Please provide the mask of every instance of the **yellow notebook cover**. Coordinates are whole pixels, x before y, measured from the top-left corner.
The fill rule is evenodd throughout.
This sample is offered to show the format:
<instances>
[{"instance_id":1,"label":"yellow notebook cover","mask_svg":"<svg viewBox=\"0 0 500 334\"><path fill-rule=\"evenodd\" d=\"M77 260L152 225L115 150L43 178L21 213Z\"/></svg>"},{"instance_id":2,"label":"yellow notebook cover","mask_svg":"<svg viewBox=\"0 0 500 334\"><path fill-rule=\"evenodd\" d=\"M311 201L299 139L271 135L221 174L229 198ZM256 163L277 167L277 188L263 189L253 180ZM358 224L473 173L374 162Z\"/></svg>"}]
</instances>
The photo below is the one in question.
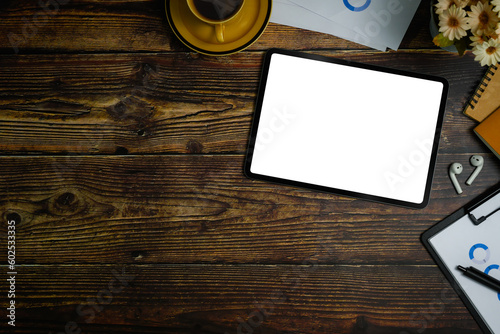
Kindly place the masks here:
<instances>
[{"instance_id":1,"label":"yellow notebook cover","mask_svg":"<svg viewBox=\"0 0 500 334\"><path fill-rule=\"evenodd\" d=\"M474 131L479 137L493 152L500 159L500 108L495 111L476 127L475 126Z\"/></svg>"},{"instance_id":2,"label":"yellow notebook cover","mask_svg":"<svg viewBox=\"0 0 500 334\"><path fill-rule=\"evenodd\" d=\"M477 88L464 109L464 114L479 122L481 122L500 106L500 74L496 75L498 67L496 66L490 66Z\"/></svg>"}]
</instances>

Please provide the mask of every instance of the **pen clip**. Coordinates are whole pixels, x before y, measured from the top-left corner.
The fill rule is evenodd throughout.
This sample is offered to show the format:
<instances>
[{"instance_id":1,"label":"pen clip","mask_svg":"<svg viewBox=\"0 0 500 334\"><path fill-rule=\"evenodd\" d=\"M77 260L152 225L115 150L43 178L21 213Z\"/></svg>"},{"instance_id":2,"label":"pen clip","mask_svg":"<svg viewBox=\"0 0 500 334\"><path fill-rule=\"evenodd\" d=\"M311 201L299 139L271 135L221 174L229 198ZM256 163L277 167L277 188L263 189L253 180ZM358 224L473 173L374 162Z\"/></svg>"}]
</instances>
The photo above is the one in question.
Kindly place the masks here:
<instances>
[{"instance_id":1,"label":"pen clip","mask_svg":"<svg viewBox=\"0 0 500 334\"><path fill-rule=\"evenodd\" d=\"M474 216L471 212L467 212L468 215L470 219L473 223L476 226L480 224L486 220L486 217L484 216L480 217L479 219Z\"/></svg>"},{"instance_id":2,"label":"pen clip","mask_svg":"<svg viewBox=\"0 0 500 334\"><path fill-rule=\"evenodd\" d=\"M485 196L466 207L463 208L465 212L474 225L479 225L485 221L489 217L499 211L500 211L500 207L486 215L481 217L477 218L472 212L486 203L496 196L500 194L500 184L493 189L489 191Z\"/></svg>"},{"instance_id":3,"label":"pen clip","mask_svg":"<svg viewBox=\"0 0 500 334\"><path fill-rule=\"evenodd\" d=\"M499 211L500 211L500 207L495 210L489 213L488 215L477 218L467 209L466 210L467 213L470 219L476 226L482 223L488 218L492 215Z\"/></svg>"}]
</instances>

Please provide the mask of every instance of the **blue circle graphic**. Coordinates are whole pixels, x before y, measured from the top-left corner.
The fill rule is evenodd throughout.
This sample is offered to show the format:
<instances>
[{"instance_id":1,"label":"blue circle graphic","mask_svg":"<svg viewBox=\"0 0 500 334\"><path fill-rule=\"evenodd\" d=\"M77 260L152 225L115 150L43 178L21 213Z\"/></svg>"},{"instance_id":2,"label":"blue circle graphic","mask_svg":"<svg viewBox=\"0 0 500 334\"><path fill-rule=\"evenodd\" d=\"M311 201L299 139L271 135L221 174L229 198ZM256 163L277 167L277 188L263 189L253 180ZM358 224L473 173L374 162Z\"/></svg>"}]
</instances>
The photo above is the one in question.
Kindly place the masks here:
<instances>
[{"instance_id":1,"label":"blue circle graphic","mask_svg":"<svg viewBox=\"0 0 500 334\"><path fill-rule=\"evenodd\" d=\"M489 272L493 269L499 270L500 268L500 266L496 264L492 265L490 265L490 266L486 268L484 272L487 274L489 274ZM497 294L499 301L500 299L500 293L498 293L498 296Z\"/></svg>"},{"instance_id":2,"label":"blue circle graphic","mask_svg":"<svg viewBox=\"0 0 500 334\"><path fill-rule=\"evenodd\" d=\"M478 264L482 264L487 263L490 257L490 252L488 246L485 246L487 245L481 243L477 243L470 248L469 253L469 257L474 263ZM486 254L484 259L476 259L474 253L476 249L482 249L486 251Z\"/></svg>"},{"instance_id":3,"label":"blue circle graphic","mask_svg":"<svg viewBox=\"0 0 500 334\"><path fill-rule=\"evenodd\" d=\"M361 6L356 7L350 4L349 0L343 0L344 5L350 10L354 12L360 12L364 10L370 6L371 2L371 0L366 0L365 4L364 4Z\"/></svg>"},{"instance_id":4,"label":"blue circle graphic","mask_svg":"<svg viewBox=\"0 0 500 334\"><path fill-rule=\"evenodd\" d=\"M492 264L494 265L491 265L485 269L485 273L488 274L489 274L489 273L492 269L496 269L496 270L500 269L500 266L496 264Z\"/></svg>"}]
</instances>

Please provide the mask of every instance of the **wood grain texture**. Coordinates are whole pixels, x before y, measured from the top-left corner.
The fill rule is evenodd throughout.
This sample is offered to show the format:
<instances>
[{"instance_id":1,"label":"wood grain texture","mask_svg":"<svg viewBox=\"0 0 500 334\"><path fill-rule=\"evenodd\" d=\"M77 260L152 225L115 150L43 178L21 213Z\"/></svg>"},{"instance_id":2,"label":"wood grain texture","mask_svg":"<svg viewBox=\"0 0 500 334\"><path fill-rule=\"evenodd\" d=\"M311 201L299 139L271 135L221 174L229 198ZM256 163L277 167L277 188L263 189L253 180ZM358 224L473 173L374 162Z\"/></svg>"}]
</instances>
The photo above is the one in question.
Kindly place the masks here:
<instances>
[{"instance_id":1,"label":"wood grain texture","mask_svg":"<svg viewBox=\"0 0 500 334\"><path fill-rule=\"evenodd\" d=\"M122 1L72 0L59 0L61 5L49 5L44 8L40 3L27 0L4 0L0 6L0 21L3 34L0 34L0 52L12 54L51 52L142 52L164 52L189 50L176 39L165 17L165 0ZM360 45L328 35L271 23L261 38L248 49L252 50L263 50L273 47L280 47L300 50L321 49L368 49ZM428 28L430 14L428 3L423 1L414 20L407 33L409 43L403 43L402 48L433 48Z\"/></svg>"},{"instance_id":2,"label":"wood grain texture","mask_svg":"<svg viewBox=\"0 0 500 334\"><path fill-rule=\"evenodd\" d=\"M249 331L245 325L256 333L395 333L423 331L433 333L477 333L475 324L454 292L434 266L325 266L310 262L303 266L221 265L212 266L190 265L123 266L119 265L97 266L93 265L67 266L22 266L23 279L18 285L21 295L19 299L19 323L15 333L56 333L63 331L68 322L73 322L87 333L244 333ZM57 277L58 289L52 284ZM0 322L0 328L6 328L5 322ZM4 288L6 282L1 282L0 287Z\"/></svg>"},{"instance_id":3,"label":"wood grain texture","mask_svg":"<svg viewBox=\"0 0 500 334\"><path fill-rule=\"evenodd\" d=\"M241 153L245 151L259 82L263 53L250 52L219 58L180 53L167 56L160 54L102 55L98 54L57 56L48 55L0 56L0 62L5 65L0 68L0 136L0 154L60 153L99 154L129 153L133 154L168 153ZM465 149L472 138L464 134L470 134L475 122L461 114L465 104L485 70L472 60L472 56L461 57L440 51L425 52L415 51L392 53L370 52L322 51L314 53L338 58L442 76L450 82L450 95L444 127L442 147L447 151Z\"/></svg>"},{"instance_id":4,"label":"wood grain texture","mask_svg":"<svg viewBox=\"0 0 500 334\"><path fill-rule=\"evenodd\" d=\"M435 187L429 207L418 211L250 180L243 177L243 156L154 156L98 157L81 156L25 158L2 158L3 178L0 182L1 206L7 209L4 214L15 213L19 215L18 232L23 245L16 255L22 263L285 263L301 264L304 258L314 258L322 263L385 264L433 263L420 243L419 237L422 232L484 191L500 177L500 170L493 157L487 156L481 178L467 189L467 195L457 199L447 175L447 163L439 163L436 169ZM461 160L466 161L469 155L462 155ZM6 224L1 228L6 233Z\"/></svg>"},{"instance_id":5,"label":"wood grain texture","mask_svg":"<svg viewBox=\"0 0 500 334\"><path fill-rule=\"evenodd\" d=\"M420 242L420 234L500 181L500 163L471 132L476 123L462 114L462 109L486 70L474 62L471 52L462 57L435 48L428 30L430 0L422 1L398 51L380 52L333 36L271 23L259 40L242 53L223 57L203 56L190 51L173 34L164 14L164 0L67 0L20 1L4 0L0 4L0 250L7 247L7 220L16 220L16 330L7 325L7 266L0 262L0 331L20 333L205 333L478 334L480 330ZM243 174L244 155L253 114L264 52L273 46L440 76L450 81L450 91L429 207L413 210L247 179ZM479 178L458 197L447 177L448 164L458 161L466 165L471 153L484 155L486 164Z\"/></svg>"}]
</instances>

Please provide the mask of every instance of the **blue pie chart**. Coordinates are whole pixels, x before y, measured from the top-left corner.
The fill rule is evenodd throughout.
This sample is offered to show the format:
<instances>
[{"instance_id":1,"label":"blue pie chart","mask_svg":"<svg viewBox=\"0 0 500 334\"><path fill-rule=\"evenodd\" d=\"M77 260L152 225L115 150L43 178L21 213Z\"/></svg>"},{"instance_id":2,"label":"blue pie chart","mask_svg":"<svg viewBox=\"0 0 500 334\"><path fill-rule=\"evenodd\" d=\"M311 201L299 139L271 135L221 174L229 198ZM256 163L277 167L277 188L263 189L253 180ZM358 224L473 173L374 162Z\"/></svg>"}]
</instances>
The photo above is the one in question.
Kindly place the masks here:
<instances>
[{"instance_id":1,"label":"blue pie chart","mask_svg":"<svg viewBox=\"0 0 500 334\"><path fill-rule=\"evenodd\" d=\"M492 265L491 265L486 268L485 271L486 274L490 274L488 273L492 270L500 270L500 266L496 264ZM500 301L500 293L498 293L498 298Z\"/></svg>"},{"instance_id":2,"label":"blue pie chart","mask_svg":"<svg viewBox=\"0 0 500 334\"><path fill-rule=\"evenodd\" d=\"M489 249L486 245L481 243L477 243L471 247L469 253L469 257L474 263L479 264L483 264L487 263L489 259L491 254ZM477 255L478 252L475 252L478 250L483 250L483 254L482 258L478 258Z\"/></svg>"},{"instance_id":3,"label":"blue pie chart","mask_svg":"<svg viewBox=\"0 0 500 334\"><path fill-rule=\"evenodd\" d=\"M359 12L364 10L370 6L371 2L371 0L366 0L366 1L363 5L359 6L355 6L350 3L349 0L343 0L345 6L350 10L354 12Z\"/></svg>"}]
</instances>

